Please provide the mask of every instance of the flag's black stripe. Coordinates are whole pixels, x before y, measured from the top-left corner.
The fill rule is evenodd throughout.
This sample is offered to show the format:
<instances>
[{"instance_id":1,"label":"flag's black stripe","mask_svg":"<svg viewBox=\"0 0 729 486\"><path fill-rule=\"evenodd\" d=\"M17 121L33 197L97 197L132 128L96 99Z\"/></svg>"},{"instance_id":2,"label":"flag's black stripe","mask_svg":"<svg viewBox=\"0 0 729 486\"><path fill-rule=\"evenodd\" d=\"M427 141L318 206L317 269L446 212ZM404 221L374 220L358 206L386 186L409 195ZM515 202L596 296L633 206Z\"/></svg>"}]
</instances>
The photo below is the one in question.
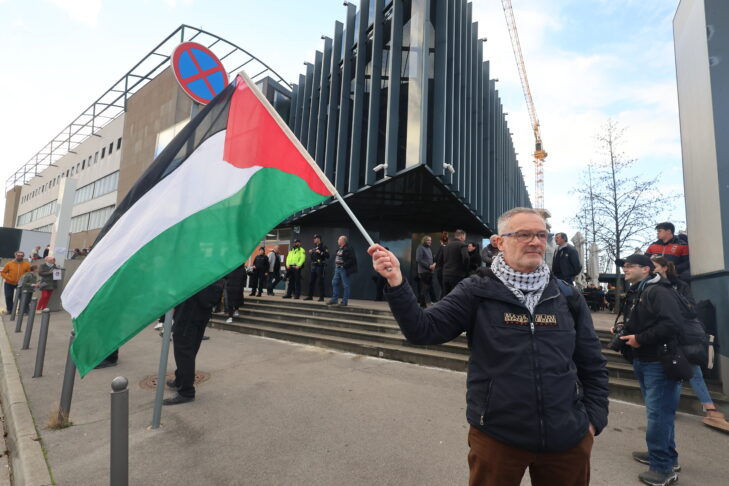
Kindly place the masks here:
<instances>
[{"instance_id":1,"label":"flag's black stripe","mask_svg":"<svg viewBox=\"0 0 729 486\"><path fill-rule=\"evenodd\" d=\"M180 166L199 145L212 135L226 129L230 100L235 89L235 82L232 82L208 104L178 133L140 177L117 207L101 230L94 243L95 246L127 210L157 184Z\"/></svg>"}]
</instances>

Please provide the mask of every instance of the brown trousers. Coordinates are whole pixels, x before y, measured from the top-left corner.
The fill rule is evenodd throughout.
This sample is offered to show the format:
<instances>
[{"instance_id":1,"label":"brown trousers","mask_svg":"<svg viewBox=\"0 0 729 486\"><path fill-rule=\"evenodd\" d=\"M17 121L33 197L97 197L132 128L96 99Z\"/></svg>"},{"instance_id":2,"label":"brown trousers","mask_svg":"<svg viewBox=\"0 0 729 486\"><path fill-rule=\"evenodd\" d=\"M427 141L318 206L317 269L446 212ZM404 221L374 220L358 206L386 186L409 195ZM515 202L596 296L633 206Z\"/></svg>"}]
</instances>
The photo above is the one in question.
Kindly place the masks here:
<instances>
[{"instance_id":1,"label":"brown trousers","mask_svg":"<svg viewBox=\"0 0 729 486\"><path fill-rule=\"evenodd\" d=\"M578 445L571 449L562 452L534 453L517 448L491 438L474 427L470 427L468 441L470 449L468 457L470 471L469 486L519 486L525 471L528 466L533 486L587 486L590 481L590 456L593 443L593 436L589 431Z\"/></svg>"}]
</instances>

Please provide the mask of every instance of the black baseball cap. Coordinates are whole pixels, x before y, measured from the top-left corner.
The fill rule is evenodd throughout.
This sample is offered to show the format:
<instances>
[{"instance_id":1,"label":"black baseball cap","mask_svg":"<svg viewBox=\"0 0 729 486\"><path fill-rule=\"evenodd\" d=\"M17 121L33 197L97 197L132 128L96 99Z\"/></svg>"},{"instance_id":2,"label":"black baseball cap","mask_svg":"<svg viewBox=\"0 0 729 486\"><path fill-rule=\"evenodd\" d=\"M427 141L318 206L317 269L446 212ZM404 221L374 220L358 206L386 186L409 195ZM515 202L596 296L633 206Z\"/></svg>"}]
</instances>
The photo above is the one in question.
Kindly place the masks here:
<instances>
[{"instance_id":1,"label":"black baseball cap","mask_svg":"<svg viewBox=\"0 0 729 486\"><path fill-rule=\"evenodd\" d=\"M321 239L321 235L317 233L318 234L314 234L313 238L317 238Z\"/></svg>"},{"instance_id":2,"label":"black baseball cap","mask_svg":"<svg viewBox=\"0 0 729 486\"><path fill-rule=\"evenodd\" d=\"M294 240L294 244L295 243L299 242L300 244L301 240L297 238L297 239Z\"/></svg>"},{"instance_id":3,"label":"black baseball cap","mask_svg":"<svg viewBox=\"0 0 729 486\"><path fill-rule=\"evenodd\" d=\"M653 263L648 255L640 254L632 254L624 259L620 259L616 260L617 267L622 267L626 262L634 264L645 267L650 267L651 270L655 269Z\"/></svg>"}]
</instances>

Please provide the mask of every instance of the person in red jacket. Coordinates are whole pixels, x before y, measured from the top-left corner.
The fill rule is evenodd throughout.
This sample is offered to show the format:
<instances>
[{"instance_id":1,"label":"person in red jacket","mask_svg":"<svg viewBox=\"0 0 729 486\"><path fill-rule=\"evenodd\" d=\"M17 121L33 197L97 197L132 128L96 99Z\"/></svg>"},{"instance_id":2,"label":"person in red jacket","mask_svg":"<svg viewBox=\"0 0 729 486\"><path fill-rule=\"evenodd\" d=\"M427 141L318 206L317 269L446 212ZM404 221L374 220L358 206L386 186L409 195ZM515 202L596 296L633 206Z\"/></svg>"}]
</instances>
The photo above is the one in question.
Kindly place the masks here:
<instances>
[{"instance_id":1,"label":"person in red jacket","mask_svg":"<svg viewBox=\"0 0 729 486\"><path fill-rule=\"evenodd\" d=\"M656 225L657 235L658 239L649 246L645 253L648 256L658 255L662 256L674 264L680 279L688 282L690 279L690 272L689 249L688 241L679 237L674 235L675 231L675 226L669 222L663 222Z\"/></svg>"}]
</instances>

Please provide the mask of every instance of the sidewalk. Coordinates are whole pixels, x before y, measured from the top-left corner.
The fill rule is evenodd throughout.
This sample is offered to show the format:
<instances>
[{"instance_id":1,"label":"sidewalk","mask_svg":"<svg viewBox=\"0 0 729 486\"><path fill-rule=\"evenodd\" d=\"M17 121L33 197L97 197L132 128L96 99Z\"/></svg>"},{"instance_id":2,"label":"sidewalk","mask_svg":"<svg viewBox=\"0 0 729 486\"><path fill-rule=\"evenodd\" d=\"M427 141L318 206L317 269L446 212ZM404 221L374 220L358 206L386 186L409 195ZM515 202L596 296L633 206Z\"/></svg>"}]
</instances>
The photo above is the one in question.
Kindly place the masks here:
<instances>
[{"instance_id":1,"label":"sidewalk","mask_svg":"<svg viewBox=\"0 0 729 486\"><path fill-rule=\"evenodd\" d=\"M296 485L461 485L467 483L465 400L465 374L354 355L224 331L208 329L210 340L202 343L197 369L210 373L210 379L199 385L196 402L163 408L161 429L150 431L154 390L140 388L140 382L157 371L161 341L157 332L148 327L121 349L119 366L91 372L83 381L77 377L71 410L72 427L55 431L43 425L53 407L58 403L71 323L67 313L53 312L43 377L32 379L38 322L28 351L21 351L22 335L14 333L14 325L3 315L4 326L17 360L22 380L57 485L108 485L109 451L109 396L111 379L122 374L130 381L130 484ZM592 475L594 485L638 484L637 474L645 469L629 457L632 450L644 449L645 413L643 407L612 401L609 427L596 440L593 456ZM698 417L681 414L677 420L677 442L683 468L680 484L724 485L729 474L729 436L705 428ZM169 371L174 370L174 360L170 351Z\"/></svg>"}]
</instances>

